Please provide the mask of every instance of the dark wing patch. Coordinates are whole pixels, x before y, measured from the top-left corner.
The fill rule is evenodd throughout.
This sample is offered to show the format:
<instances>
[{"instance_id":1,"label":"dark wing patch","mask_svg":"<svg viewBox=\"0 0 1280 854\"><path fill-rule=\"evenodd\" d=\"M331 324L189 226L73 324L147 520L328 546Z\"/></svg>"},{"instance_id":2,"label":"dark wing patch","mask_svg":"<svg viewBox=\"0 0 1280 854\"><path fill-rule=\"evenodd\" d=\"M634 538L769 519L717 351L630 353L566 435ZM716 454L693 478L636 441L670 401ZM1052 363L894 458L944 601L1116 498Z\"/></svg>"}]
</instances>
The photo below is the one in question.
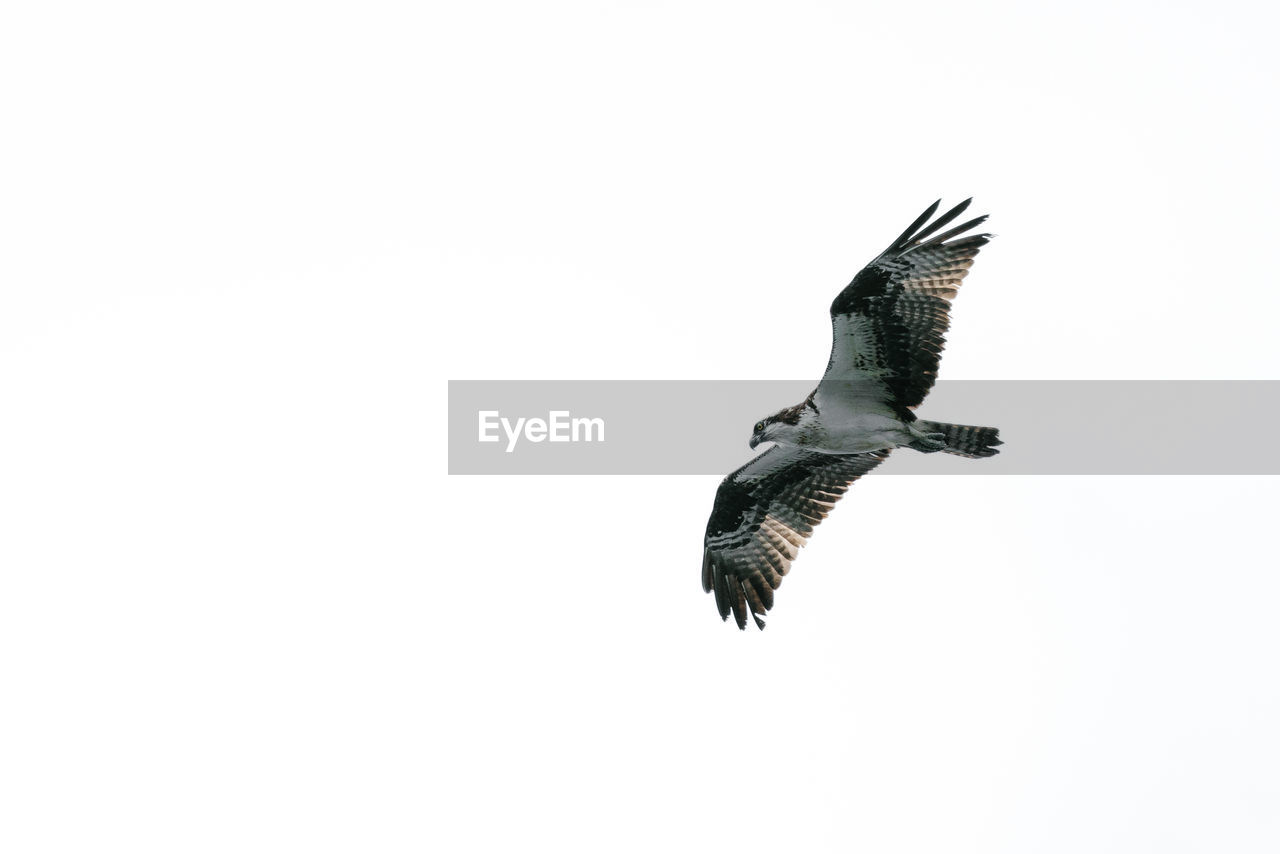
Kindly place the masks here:
<instances>
[{"instance_id":1,"label":"dark wing patch","mask_svg":"<svg viewBox=\"0 0 1280 854\"><path fill-rule=\"evenodd\" d=\"M890 451L849 455L833 455L776 445L724 479L719 487L705 536L702 581L704 591L713 592L722 620L732 613L739 628L745 630L748 613L762 630L765 626L761 618L773 605L773 593L807 539L853 481L882 462Z\"/></svg>"},{"instance_id":2,"label":"dark wing patch","mask_svg":"<svg viewBox=\"0 0 1280 854\"><path fill-rule=\"evenodd\" d=\"M918 407L935 381L949 321L950 304L981 247L991 239L989 233L951 239L986 221L983 215L943 232L937 232L960 216L970 203L968 199L925 227L920 228L939 207L935 201L894 243L856 275L832 303L833 347L825 380L844 379L831 373L880 378L901 408Z\"/></svg>"}]
</instances>

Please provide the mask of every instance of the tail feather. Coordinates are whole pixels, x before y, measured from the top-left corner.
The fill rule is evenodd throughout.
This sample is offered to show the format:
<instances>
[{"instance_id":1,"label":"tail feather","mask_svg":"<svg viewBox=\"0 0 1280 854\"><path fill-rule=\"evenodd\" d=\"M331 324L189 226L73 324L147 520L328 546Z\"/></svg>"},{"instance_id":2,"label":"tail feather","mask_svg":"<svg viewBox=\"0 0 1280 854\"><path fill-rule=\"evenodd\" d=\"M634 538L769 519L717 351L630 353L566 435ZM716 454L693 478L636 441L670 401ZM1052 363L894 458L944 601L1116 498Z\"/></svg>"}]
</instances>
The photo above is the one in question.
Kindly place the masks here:
<instances>
[{"instance_id":1,"label":"tail feather","mask_svg":"<svg viewBox=\"0 0 1280 854\"><path fill-rule=\"evenodd\" d=\"M994 446L1003 444L999 438L998 428L971 426L928 421L918 421L915 426L922 432L942 434L947 447L938 449L948 453L969 458L983 458L992 456L998 453Z\"/></svg>"}]
</instances>

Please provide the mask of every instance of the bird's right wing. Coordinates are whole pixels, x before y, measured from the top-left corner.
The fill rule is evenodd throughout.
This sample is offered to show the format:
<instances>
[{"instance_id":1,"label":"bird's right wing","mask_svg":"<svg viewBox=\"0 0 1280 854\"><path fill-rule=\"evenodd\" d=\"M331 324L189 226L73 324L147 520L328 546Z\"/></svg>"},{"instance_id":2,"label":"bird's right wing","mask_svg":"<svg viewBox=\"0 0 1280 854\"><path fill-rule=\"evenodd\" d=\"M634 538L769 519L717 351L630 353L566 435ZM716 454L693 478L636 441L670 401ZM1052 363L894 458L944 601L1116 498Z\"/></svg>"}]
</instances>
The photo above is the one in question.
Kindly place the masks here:
<instances>
[{"instance_id":1,"label":"bird's right wing","mask_svg":"<svg viewBox=\"0 0 1280 854\"><path fill-rule=\"evenodd\" d=\"M740 629L745 629L749 612L759 628L765 627L761 618L773 605L773 591L779 586L797 552L852 482L881 463L890 451L847 455L832 455L781 445L769 449L724 479L719 487L704 539L703 590L714 593L722 620L732 612Z\"/></svg>"}]
</instances>

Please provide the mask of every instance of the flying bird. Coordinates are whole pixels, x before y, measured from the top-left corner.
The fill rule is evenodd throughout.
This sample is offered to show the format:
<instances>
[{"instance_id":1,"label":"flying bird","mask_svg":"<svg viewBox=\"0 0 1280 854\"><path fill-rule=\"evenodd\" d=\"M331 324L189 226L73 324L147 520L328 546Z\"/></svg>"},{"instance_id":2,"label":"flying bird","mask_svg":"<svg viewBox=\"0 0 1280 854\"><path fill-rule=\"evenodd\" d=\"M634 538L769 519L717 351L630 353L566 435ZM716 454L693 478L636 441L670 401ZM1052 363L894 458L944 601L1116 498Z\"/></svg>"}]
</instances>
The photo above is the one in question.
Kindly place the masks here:
<instances>
[{"instance_id":1,"label":"flying bird","mask_svg":"<svg viewBox=\"0 0 1280 854\"><path fill-rule=\"evenodd\" d=\"M894 448L907 447L926 453L943 452L971 458L991 457L1000 443L997 429L918 420L914 413L934 384L949 322L950 304L979 251L993 236L985 233L964 235L987 219L983 215L943 231L968 208L971 198L930 222L941 201L932 204L885 250L857 274L830 306L834 342L824 377L804 401L756 422L749 444L754 450L762 441L775 444L721 481L704 537L702 586L713 595L722 620L732 613L739 628L746 629L748 613L761 630L782 579L803 544L853 482L883 462Z\"/></svg>"}]
</instances>

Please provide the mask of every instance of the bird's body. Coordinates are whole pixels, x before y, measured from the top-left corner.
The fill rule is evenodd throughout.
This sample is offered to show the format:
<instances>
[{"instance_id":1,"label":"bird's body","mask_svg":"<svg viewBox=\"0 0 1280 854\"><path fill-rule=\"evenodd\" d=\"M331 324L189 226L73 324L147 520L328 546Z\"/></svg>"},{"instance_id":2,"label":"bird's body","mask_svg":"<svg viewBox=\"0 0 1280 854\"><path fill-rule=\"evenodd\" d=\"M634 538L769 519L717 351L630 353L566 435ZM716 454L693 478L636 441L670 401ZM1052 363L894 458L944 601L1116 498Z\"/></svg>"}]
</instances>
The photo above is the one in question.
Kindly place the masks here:
<instances>
[{"instance_id":1,"label":"bird's body","mask_svg":"<svg viewBox=\"0 0 1280 854\"><path fill-rule=\"evenodd\" d=\"M823 418L819 412L810 408L802 410L797 421L786 434L779 433L779 438L770 440L794 445L827 454L841 454L862 453L893 448L910 443L913 439L909 425L887 408L869 400L867 406L848 413L847 417L839 419Z\"/></svg>"},{"instance_id":2,"label":"bird's body","mask_svg":"<svg viewBox=\"0 0 1280 854\"><path fill-rule=\"evenodd\" d=\"M986 233L959 237L986 219L982 216L938 234L968 207L967 200L925 226L940 204L935 202L902 235L853 279L831 305L833 347L824 377L804 401L757 422L750 441L752 449L763 441L776 444L722 481L704 539L703 587L714 594L723 619L732 613L742 629L749 613L762 629L762 617L772 606L774 593L808 536L854 480L874 468L899 446L976 458L992 456L999 442L997 429L918 420L912 410L922 402L935 380L952 298L981 246L991 238Z\"/></svg>"}]
</instances>

